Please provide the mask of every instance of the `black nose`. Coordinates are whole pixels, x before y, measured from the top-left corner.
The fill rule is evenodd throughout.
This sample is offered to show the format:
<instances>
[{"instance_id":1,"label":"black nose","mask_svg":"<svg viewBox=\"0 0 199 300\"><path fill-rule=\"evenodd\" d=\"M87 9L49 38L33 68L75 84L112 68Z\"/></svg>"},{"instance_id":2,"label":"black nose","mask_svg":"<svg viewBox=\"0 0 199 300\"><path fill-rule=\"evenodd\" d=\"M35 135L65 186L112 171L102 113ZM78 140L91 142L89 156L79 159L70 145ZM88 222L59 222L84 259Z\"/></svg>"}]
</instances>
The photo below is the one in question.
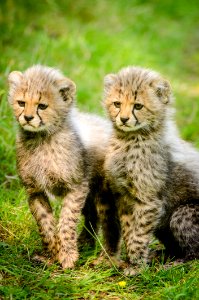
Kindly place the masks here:
<instances>
[{"instance_id":1,"label":"black nose","mask_svg":"<svg viewBox=\"0 0 199 300\"><path fill-rule=\"evenodd\" d=\"M25 115L24 118L27 122L32 120L34 117L30 115Z\"/></svg>"},{"instance_id":2,"label":"black nose","mask_svg":"<svg viewBox=\"0 0 199 300\"><path fill-rule=\"evenodd\" d=\"M124 124L130 119L128 117L126 118L121 117L120 119L123 124Z\"/></svg>"}]
</instances>

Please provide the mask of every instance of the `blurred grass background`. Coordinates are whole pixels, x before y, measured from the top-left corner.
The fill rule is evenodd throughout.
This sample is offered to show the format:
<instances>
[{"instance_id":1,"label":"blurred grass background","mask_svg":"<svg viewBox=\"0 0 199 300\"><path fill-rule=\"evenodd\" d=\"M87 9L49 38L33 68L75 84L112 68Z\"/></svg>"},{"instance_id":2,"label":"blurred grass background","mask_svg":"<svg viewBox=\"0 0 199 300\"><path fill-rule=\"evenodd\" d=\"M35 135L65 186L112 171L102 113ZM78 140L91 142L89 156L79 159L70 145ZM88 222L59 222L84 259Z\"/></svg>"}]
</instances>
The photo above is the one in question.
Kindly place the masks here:
<instances>
[{"instance_id":1,"label":"blurred grass background","mask_svg":"<svg viewBox=\"0 0 199 300\"><path fill-rule=\"evenodd\" d=\"M199 121L199 6L197 0L161 0L114 0L76 0L45 0L41 1L23 0L1 0L0 5L0 188L0 218L1 222L0 233L1 242L0 257L0 290L4 299L107 299L194 299L198 296L196 287L198 279L197 262L192 265L185 265L167 270L162 270L160 266L155 266L151 271L147 271L138 278L128 279L126 288L120 288L117 283L121 275L108 268L91 269L84 253L82 259L85 264L75 271L63 273L54 266L51 271L47 268L31 264L30 257L33 252L41 247L40 242L35 224L29 212L24 191L20 184L16 175L15 162L15 143L16 125L10 109L7 103L7 76L11 70L24 70L33 64L39 63L59 68L77 84L77 104L83 110L103 114L103 110L100 103L102 98L103 79L104 75L110 72L116 72L121 68L128 65L138 65L154 69L162 73L171 83L176 99L176 120L182 137L199 147L199 137L198 133ZM71 288L71 282L75 283L76 288Z\"/></svg>"}]
</instances>

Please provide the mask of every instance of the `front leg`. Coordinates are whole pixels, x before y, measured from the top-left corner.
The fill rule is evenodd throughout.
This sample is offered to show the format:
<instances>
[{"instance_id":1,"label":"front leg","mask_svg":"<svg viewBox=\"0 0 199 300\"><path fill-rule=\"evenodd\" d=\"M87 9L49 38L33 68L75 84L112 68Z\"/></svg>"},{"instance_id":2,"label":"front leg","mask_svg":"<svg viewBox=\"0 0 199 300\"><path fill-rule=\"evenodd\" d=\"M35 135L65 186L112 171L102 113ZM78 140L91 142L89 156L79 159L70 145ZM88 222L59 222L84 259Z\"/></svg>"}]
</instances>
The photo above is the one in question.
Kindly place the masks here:
<instances>
[{"instance_id":1,"label":"front leg","mask_svg":"<svg viewBox=\"0 0 199 300\"><path fill-rule=\"evenodd\" d=\"M45 193L41 192L29 192L29 205L31 212L37 223L44 246L53 256L53 258L55 258L57 250L55 224L55 220L52 213L52 209L50 204L48 198Z\"/></svg>"},{"instance_id":2,"label":"front leg","mask_svg":"<svg viewBox=\"0 0 199 300\"><path fill-rule=\"evenodd\" d=\"M58 227L58 241L59 245L58 260L64 269L69 268L73 268L78 258L77 238L77 234L76 230L77 224L80 218L81 212L86 200L87 195L89 190L88 183L89 182L85 181L80 185L76 186L68 193L64 199L59 220Z\"/></svg>"},{"instance_id":3,"label":"front leg","mask_svg":"<svg viewBox=\"0 0 199 300\"><path fill-rule=\"evenodd\" d=\"M130 262L130 266L125 270L125 275L134 275L140 272L143 266L144 268L148 261L149 250L148 246L152 238L154 230L159 220L161 212L161 208L158 203L153 202L148 204L142 203L141 201L135 203L129 213L125 209L125 213L121 213L120 217L123 235L124 240L126 245L127 253Z\"/></svg>"}]
</instances>

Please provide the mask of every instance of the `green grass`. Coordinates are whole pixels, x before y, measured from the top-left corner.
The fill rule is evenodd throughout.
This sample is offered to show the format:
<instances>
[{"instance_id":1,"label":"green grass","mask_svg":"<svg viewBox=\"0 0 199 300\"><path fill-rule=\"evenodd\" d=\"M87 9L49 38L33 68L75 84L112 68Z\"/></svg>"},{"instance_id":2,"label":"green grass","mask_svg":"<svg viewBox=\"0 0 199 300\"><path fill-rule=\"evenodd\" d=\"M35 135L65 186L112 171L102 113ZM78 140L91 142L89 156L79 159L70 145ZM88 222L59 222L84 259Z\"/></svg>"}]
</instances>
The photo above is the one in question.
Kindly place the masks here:
<instances>
[{"instance_id":1,"label":"green grass","mask_svg":"<svg viewBox=\"0 0 199 300\"><path fill-rule=\"evenodd\" d=\"M85 250L81 253L81 257L75 270L63 272L58 265L47 266L35 264L31 259L32 255L42 249L36 226L28 208L25 193L18 180L15 165L15 145L16 125L7 101L7 76L11 70L24 70L32 64L40 63L59 68L77 84L77 104L82 110L103 114L101 105L103 80L104 74L117 71L122 67L128 65L138 65L155 69L171 81L176 99L176 120L182 137L199 147L198 129L199 125L199 105L198 101L199 91L199 38L198 29L199 23L198 2L193 0L167 0L157 1L135 0L131 1L123 0L92 0L65 0L23 1L5 0L0 2L0 158L0 240L0 299L50 299L110 299L114 300L139 299L199 299L199 265L197 261L165 269L161 263L156 263L140 275L132 278L126 278L114 268L104 265L92 266L92 261L100 250L99 244L94 251ZM126 287L120 287L119 281L126 281Z\"/></svg>"}]
</instances>

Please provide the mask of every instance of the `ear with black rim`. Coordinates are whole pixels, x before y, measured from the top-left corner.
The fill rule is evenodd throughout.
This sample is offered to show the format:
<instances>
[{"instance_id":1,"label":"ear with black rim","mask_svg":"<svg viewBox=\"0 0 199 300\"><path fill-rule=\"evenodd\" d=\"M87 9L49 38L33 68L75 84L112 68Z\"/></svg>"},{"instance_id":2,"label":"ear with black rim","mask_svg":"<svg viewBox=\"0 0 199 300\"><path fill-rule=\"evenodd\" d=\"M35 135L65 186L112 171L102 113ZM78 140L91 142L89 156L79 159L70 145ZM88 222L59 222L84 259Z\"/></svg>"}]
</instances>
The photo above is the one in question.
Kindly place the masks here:
<instances>
[{"instance_id":1,"label":"ear with black rim","mask_svg":"<svg viewBox=\"0 0 199 300\"><path fill-rule=\"evenodd\" d=\"M63 101L73 100L75 96L76 90L76 86L74 82L67 78L66 78L59 80L57 83L59 91L60 94L63 99Z\"/></svg>"},{"instance_id":2,"label":"ear with black rim","mask_svg":"<svg viewBox=\"0 0 199 300\"><path fill-rule=\"evenodd\" d=\"M155 92L158 97L161 101L162 103L166 104L170 102L171 98L171 87L168 81L167 80L163 80L159 82L155 85Z\"/></svg>"},{"instance_id":3,"label":"ear with black rim","mask_svg":"<svg viewBox=\"0 0 199 300\"><path fill-rule=\"evenodd\" d=\"M108 92L112 86L116 83L117 79L117 75L113 74L109 74L105 76L104 79L104 90L105 94L108 93Z\"/></svg>"}]
</instances>

